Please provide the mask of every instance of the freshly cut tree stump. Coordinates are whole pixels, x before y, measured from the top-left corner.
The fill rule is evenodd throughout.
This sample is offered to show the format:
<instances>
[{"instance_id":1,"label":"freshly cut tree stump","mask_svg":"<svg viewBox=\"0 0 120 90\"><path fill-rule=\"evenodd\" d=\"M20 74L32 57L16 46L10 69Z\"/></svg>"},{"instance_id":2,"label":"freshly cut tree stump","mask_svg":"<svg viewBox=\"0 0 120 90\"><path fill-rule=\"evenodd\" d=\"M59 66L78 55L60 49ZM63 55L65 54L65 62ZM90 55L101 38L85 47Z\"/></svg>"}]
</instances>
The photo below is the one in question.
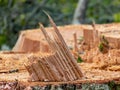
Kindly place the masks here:
<instances>
[{"instance_id":1,"label":"freshly cut tree stump","mask_svg":"<svg viewBox=\"0 0 120 90\"><path fill-rule=\"evenodd\" d=\"M112 48L116 49L120 49L120 29L118 28L120 25L119 23L115 23L117 24L103 24L102 26L98 25L94 25L93 28L84 28L83 33L84 39L85 45L86 43L89 47L93 48L97 46L95 45L99 45L100 41L100 37L104 36L107 41L109 42L109 46Z\"/></svg>"},{"instance_id":2,"label":"freshly cut tree stump","mask_svg":"<svg viewBox=\"0 0 120 90\"><path fill-rule=\"evenodd\" d=\"M57 28L55 24L49 15L48 15L50 22L54 28L54 30L52 30L53 39L49 36L42 24L40 24L41 29L45 37L47 42L48 42L51 52L52 53L48 56L49 55L43 56L42 55L35 57L34 55L35 60L34 61L32 56L32 58L29 58L29 63L28 63L25 65L27 70L29 73L32 81L72 81L80 79L82 79L83 75L83 74L80 68L77 64L77 63L73 56L69 50L62 36Z\"/></svg>"},{"instance_id":3,"label":"freshly cut tree stump","mask_svg":"<svg viewBox=\"0 0 120 90\"><path fill-rule=\"evenodd\" d=\"M12 87L19 86L20 86L20 89L17 90L22 90L21 89L21 87L28 87L31 86L33 90L34 88L32 87L40 86L40 90L41 89L48 86L48 87L51 86L51 87L55 85L55 87L58 86L65 85L67 88L68 86L67 85L76 85L74 86L80 85L80 87L85 83L91 83L89 84L95 83L99 83L105 84L110 82L113 81L117 84L120 84L120 50L118 49L114 49L110 51L112 57L110 61L110 58L109 60L108 53L104 55L104 54L101 53L100 58L96 58L96 56L98 55L97 52L95 56L94 52L95 50L96 53L97 49L89 51L91 52L86 51L80 55L86 54L85 57L88 60L91 60L91 56L93 56L95 58L92 60L96 62L96 65L94 62L90 63L89 63L86 61L84 61L78 64L82 70L83 74L85 78L71 81L67 81L68 76L64 76L65 70L63 71L64 68L68 68L68 61L65 61L64 65L61 56L57 57L56 54L58 54L58 52L43 53L39 52L40 50L39 48L38 51L32 52L34 49L40 47L38 43L36 46L36 47L30 51L29 49L31 49L33 46L26 43L30 48L23 53L19 48L22 45L20 41L17 49L16 47L16 51L11 51L3 52L5 51L0 52L0 87L4 87L3 88L9 85ZM92 25L68 25L66 26L58 26L58 28L60 31L67 44L68 45L73 44L73 34L75 31L77 35L77 39L84 34L83 30L85 29L83 28L90 30L94 28L90 26ZM49 72L48 73L44 73L46 74L48 78L51 77L53 69L51 69L49 68L54 68L52 65L58 66L53 70L57 73L55 74L61 76L61 78L56 78L55 76L55 80L61 80L61 82L44 82L45 79L47 81L42 70L42 68L39 68L38 63L37 64L35 63L42 60L39 58L43 58L44 56L43 62L39 62L41 63L49 63L48 65L44 65L46 66L45 70L47 71L49 70ZM43 35L41 31L42 30L36 29L32 30L28 30L22 31L20 35L23 33L25 34L25 37L29 38L32 42L32 40L45 42L49 46L49 50L50 48L49 44L43 39ZM120 24L120 23L116 24L106 24L98 25L97 23L96 28L105 31L105 33L106 39L108 35L109 36L111 37L111 35L106 34L112 30L112 31L117 30L119 30ZM29 65L28 70L34 70L29 68L32 68L30 67L38 68L35 73L32 74L32 71L27 71L24 65L25 62L27 67ZM101 65L103 67L103 61L105 61L105 64L110 65L104 69L104 68L100 68ZM28 77L31 75L32 78L31 79L35 81L34 79L38 80L38 82L28 81ZM55 29L52 28L50 27L44 29L48 32ZM40 73L40 77L37 76L36 73ZM56 37L58 43L60 44L60 47L62 44L58 42L58 39ZM114 33L118 38L118 35L116 35L117 32ZM55 39L51 38L54 40L51 40L55 42ZM45 66L42 64L41 64L43 68ZM39 77L42 80L40 81L39 82ZM54 52L55 50L55 46L53 46L54 48ZM60 49L63 50L62 46ZM10 89L12 90L16 90L17 89ZM33 64L31 65L30 65L31 62ZM48 74L51 74L49 77ZM59 61L59 57L61 58ZM29 61L30 63L26 63ZM53 32L55 36L55 34L53 31L52 34ZM67 51L66 53L63 54L67 54ZM89 58L88 56L90 56L90 59ZM66 89L65 87L63 90ZM113 34L112 36L112 38L113 38ZM52 43L51 47L53 45ZM34 76L36 75L37 77ZM15 84L18 83L17 85ZM101 62L100 60L101 58ZM98 64L97 62L98 60ZM56 70L57 68L57 72Z\"/></svg>"},{"instance_id":4,"label":"freshly cut tree stump","mask_svg":"<svg viewBox=\"0 0 120 90\"><path fill-rule=\"evenodd\" d=\"M12 51L16 52L20 51L18 52L39 52L37 51L44 52L49 52L49 48L47 42L46 42L43 40L34 39L34 37L32 40L32 36L29 36L29 37L23 32L21 32L20 36L15 46L14 46Z\"/></svg>"},{"instance_id":5,"label":"freshly cut tree stump","mask_svg":"<svg viewBox=\"0 0 120 90\"><path fill-rule=\"evenodd\" d=\"M42 30L36 29L31 29L29 30L25 30L20 32L19 37L17 41L12 50L14 52L22 52L31 53L42 52L46 52L50 51L48 49L48 47L49 49L48 44L44 38L44 36L41 31ZM66 26L57 26L60 31L60 32L62 35L65 41L69 47L72 47L73 43L73 35L72 33L76 32L76 35L78 39L82 36L83 36L83 27L89 27L89 25L68 25ZM51 32L53 29L52 27L48 27L47 26L46 31L50 33L48 34L51 34Z\"/></svg>"}]
</instances>

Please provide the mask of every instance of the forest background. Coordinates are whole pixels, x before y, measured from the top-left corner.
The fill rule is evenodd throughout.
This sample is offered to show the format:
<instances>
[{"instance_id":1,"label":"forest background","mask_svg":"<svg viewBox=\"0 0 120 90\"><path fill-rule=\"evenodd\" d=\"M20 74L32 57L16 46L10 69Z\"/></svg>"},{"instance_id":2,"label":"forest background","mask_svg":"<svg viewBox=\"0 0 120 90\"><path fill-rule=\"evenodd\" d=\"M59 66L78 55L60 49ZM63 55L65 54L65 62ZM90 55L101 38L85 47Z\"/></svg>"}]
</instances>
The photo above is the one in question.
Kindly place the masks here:
<instances>
[{"instance_id":1,"label":"forest background","mask_svg":"<svg viewBox=\"0 0 120 90\"><path fill-rule=\"evenodd\" d=\"M40 22L44 24L45 27L49 26L48 18L47 17L43 12L43 10L44 10L49 13L55 22L58 26L64 25L75 24L91 24L93 20L97 23L107 23L120 22L120 0L0 0L0 46L1 50L7 49L7 50L12 48L14 45L18 37L19 33L21 30L37 28L39 27L38 23Z\"/></svg>"}]
</instances>

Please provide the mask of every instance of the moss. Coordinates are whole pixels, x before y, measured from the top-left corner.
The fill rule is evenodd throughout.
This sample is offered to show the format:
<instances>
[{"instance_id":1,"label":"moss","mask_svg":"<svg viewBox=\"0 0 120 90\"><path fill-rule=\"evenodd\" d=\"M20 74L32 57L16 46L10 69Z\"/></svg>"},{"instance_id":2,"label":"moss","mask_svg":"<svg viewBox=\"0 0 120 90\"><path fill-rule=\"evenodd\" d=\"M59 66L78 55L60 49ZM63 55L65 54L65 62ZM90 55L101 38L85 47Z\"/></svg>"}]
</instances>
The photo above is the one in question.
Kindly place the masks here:
<instances>
[{"instance_id":1,"label":"moss","mask_svg":"<svg viewBox=\"0 0 120 90\"><path fill-rule=\"evenodd\" d=\"M107 53L109 49L109 43L105 37L103 36L101 36L100 41L100 43L98 47L100 52L105 53Z\"/></svg>"},{"instance_id":2,"label":"moss","mask_svg":"<svg viewBox=\"0 0 120 90\"><path fill-rule=\"evenodd\" d=\"M94 84L82 84L82 90L109 90L109 86L106 84L96 84L92 83Z\"/></svg>"},{"instance_id":3,"label":"moss","mask_svg":"<svg viewBox=\"0 0 120 90\"><path fill-rule=\"evenodd\" d=\"M78 57L77 62L79 63L83 62L82 58L79 56Z\"/></svg>"},{"instance_id":4,"label":"moss","mask_svg":"<svg viewBox=\"0 0 120 90\"><path fill-rule=\"evenodd\" d=\"M103 43L100 43L98 47L100 52L102 52L104 48Z\"/></svg>"},{"instance_id":5,"label":"moss","mask_svg":"<svg viewBox=\"0 0 120 90\"><path fill-rule=\"evenodd\" d=\"M110 44L109 43L106 39L104 35L103 34L102 39L101 41L106 45Z\"/></svg>"}]
</instances>

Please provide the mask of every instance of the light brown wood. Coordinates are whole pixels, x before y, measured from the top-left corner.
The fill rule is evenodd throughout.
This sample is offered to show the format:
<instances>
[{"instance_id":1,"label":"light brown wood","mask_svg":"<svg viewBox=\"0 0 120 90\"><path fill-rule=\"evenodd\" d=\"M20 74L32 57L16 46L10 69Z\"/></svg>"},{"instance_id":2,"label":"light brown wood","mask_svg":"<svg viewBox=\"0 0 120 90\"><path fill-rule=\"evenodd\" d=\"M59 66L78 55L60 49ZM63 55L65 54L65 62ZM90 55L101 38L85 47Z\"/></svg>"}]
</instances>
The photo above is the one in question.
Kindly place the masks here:
<instances>
[{"instance_id":1,"label":"light brown wood","mask_svg":"<svg viewBox=\"0 0 120 90\"><path fill-rule=\"evenodd\" d=\"M79 52L78 48L77 37L75 32L74 31L73 36L74 40L73 38L74 42L74 49L72 49L76 52Z\"/></svg>"},{"instance_id":2,"label":"light brown wood","mask_svg":"<svg viewBox=\"0 0 120 90\"><path fill-rule=\"evenodd\" d=\"M79 79L81 79L83 76L82 72L78 66L76 61L71 53L68 48L62 36L56 26L51 17L48 15L50 22L54 29L52 32L53 38L52 40L51 38L47 32L46 31L43 25L41 24L40 23L41 31L42 31L44 36L47 41L50 48L50 51L55 53L53 55L52 52L50 56L42 56L41 54L41 60L36 60L36 63L40 62L39 63L42 67L42 69L46 78L46 80L51 81L62 81L60 80L67 81L71 81ZM36 72L36 77L40 78L39 79L40 82L42 77L38 76L39 75L39 71L36 70L42 70L38 68L35 68L38 66L36 66L32 64L31 63L31 67L33 67L35 74ZM57 66L53 63L57 61L58 64L60 64L60 66L58 69ZM51 56L53 60L51 62ZM64 79L62 79L60 78L64 77ZM39 55L38 57L40 58ZM31 75L31 72L30 73Z\"/></svg>"},{"instance_id":3,"label":"light brown wood","mask_svg":"<svg viewBox=\"0 0 120 90\"><path fill-rule=\"evenodd\" d=\"M108 63L109 66L105 68L105 70L104 71L102 67L102 70L94 66L96 65L92 63L85 63L87 62L80 63L80 67L82 70L85 77L81 79L72 81L68 81L68 77L71 80L71 77L66 76L65 70L63 69L68 68L68 70L70 65L71 67L71 71L72 69L74 73L77 72L73 70L77 68L75 68L73 63L69 61L71 60L68 56L65 48L64 47L60 47L60 53L55 49L58 49L60 43L60 46L63 46L63 44L61 44L61 42L58 42L59 38L56 39L57 42L55 44L55 39L52 38L51 45L54 49L55 50L50 52L52 53L46 54L48 53L37 54L36 56L36 53L28 53L28 56L24 51L24 53L19 51L17 52L0 52L0 60L1 62L0 67L1 71L5 69L5 72L12 68L16 68L15 66L11 66L17 64L19 71L20 72L10 73L0 73L0 81L9 82L14 82L16 78L21 84L28 85L46 85L53 84L51 85L61 84L68 83L66 84L71 84L90 83L103 83L108 82L113 80L119 82L120 82L120 60L119 54L120 50L118 48L116 51L116 47L120 46L117 44L119 40L119 34L116 35L116 30L120 29L118 27L114 29L115 34L113 33L111 33L112 24L107 25L96 25L97 30L99 29L103 30L104 28L99 28L104 26L106 31L106 27L107 28L111 29L109 30L108 31L104 33L106 37L110 39L107 39L114 44L110 46L115 46L112 53L110 49L111 56L111 60L109 60L107 61L108 53L105 57L105 55L100 56L101 61L104 60L105 60L105 63ZM30 75L32 78L36 78L37 74L32 74L32 73L31 69L29 72L29 69L32 65L30 64L34 63L34 64L45 57L50 57L46 60L45 58L45 62L52 68L51 66L54 65L55 69L56 70L52 70L59 76L61 77L57 78L60 82L59 82L53 78L52 79L58 82L44 82L47 78L47 77L46 73L43 72L44 75L45 73L43 80L41 73L39 76L42 78L39 78L40 80L36 82L28 82L28 78L29 76L28 71L30 74ZM27 55L25 55L27 57L31 56L30 57L32 58L29 58L30 63L27 63L26 67L27 66L29 65L29 67L25 68L28 70L26 71L24 67L22 67L21 67L22 65L18 62L23 63L25 63L27 60L23 58L24 56L24 55L21 55L22 53ZM67 30L73 35L74 28L69 28L65 28L68 26L65 26L64 32L66 30ZM62 62L61 59L64 62L68 64L63 68ZM42 70L42 66L40 65L39 65L41 69L40 69L41 71L44 70L44 66L47 67L47 65L44 65ZM39 66L35 66L35 68L33 64L33 66L36 70L35 70L38 74L37 67ZM48 68L47 68L50 72L50 74L55 73ZM68 59L70 59L66 62L64 59L63 56ZM7 62L7 65L6 63L5 61L9 61L10 63L12 62L15 64L10 64ZM34 31L27 31L35 34L32 32L36 32L36 30L32 30ZM90 56L94 54L93 53L94 50L90 51L92 52ZM94 58L94 61L97 62L97 58ZM65 51L61 56L61 52L63 52L63 49ZM76 28L79 30L77 31L81 31L80 28ZM98 66L100 65L98 62L96 66ZM45 29L47 32L47 34L49 30ZM56 55L56 52L58 52L58 55ZM16 60L18 63L14 63ZM76 77L77 74L73 74ZM22 68L25 70L21 70L21 68ZM70 72L68 73L73 73L69 70ZM32 81L36 81L33 79L32 79ZM87 54L84 56L87 57ZM72 39L73 39L72 35L70 38L72 37ZM38 30L37 33L39 34ZM56 36L53 37L57 37L57 34ZM120 24L118 25L119 27L120 25ZM87 29L90 30L90 28ZM26 31L24 31L24 32L28 32ZM87 58L88 60L90 59L88 58ZM4 66L5 64L6 64L6 66ZM47 72L47 71L48 70L44 71ZM71 30L70 32L69 29ZM55 35L54 31L53 32ZM55 71L58 70L57 72ZM92 27L91 29L93 29ZM119 32L118 30L117 32ZM104 57L105 59L103 59ZM38 62L37 64L39 64ZM61 32L61 29L60 30ZM67 33L68 35L68 32ZM64 34L63 35L64 37ZM51 40L51 37L50 38ZM114 39L111 39L112 38ZM98 59L99 61L99 58ZM5 67L2 67L3 66ZM91 67L92 66L94 67Z\"/></svg>"}]
</instances>

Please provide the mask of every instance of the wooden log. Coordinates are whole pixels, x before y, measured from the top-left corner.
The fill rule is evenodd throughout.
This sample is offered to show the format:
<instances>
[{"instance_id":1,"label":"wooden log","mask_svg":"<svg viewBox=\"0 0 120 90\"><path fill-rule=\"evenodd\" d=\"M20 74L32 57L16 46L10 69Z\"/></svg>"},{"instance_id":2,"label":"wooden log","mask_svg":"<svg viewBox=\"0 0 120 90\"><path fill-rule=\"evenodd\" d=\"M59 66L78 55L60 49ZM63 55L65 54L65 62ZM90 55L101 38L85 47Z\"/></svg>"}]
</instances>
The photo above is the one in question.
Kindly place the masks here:
<instances>
[{"instance_id":1,"label":"wooden log","mask_svg":"<svg viewBox=\"0 0 120 90\"><path fill-rule=\"evenodd\" d=\"M54 49L57 50L57 48L54 41L51 40L49 36L45 30L43 25L41 24L40 23L41 29L44 35L50 46L53 51ZM60 57L64 57L62 56L59 57L59 58L61 62L63 66L64 69L62 70L68 70L64 62L62 61L65 60L60 58ZM67 71L65 71L67 79L69 80L71 78L68 78L72 75ZM58 55L60 55L59 53Z\"/></svg>"},{"instance_id":2,"label":"wooden log","mask_svg":"<svg viewBox=\"0 0 120 90\"><path fill-rule=\"evenodd\" d=\"M50 42L51 40L50 40L50 37L48 35L43 26L41 25L42 28L41 29L42 29L44 35L45 33L46 38L51 46L52 50L53 48L55 49L58 50L59 49L54 41L54 43ZM75 74L73 72L72 73L68 72L70 74L68 76L71 77L71 79L73 80L73 78L75 78L74 75L71 74ZM65 59L63 59L65 61L63 63L64 66L63 67L66 67L68 65ZM60 57L65 57L61 54ZM62 51L61 53L63 53ZM66 64L64 65L64 63ZM70 67L67 67L70 68ZM66 63L65 62L66 62ZM69 69L68 69L69 70ZM71 70L71 69L70 70ZM72 77L73 76L73 77Z\"/></svg>"},{"instance_id":3,"label":"wooden log","mask_svg":"<svg viewBox=\"0 0 120 90\"><path fill-rule=\"evenodd\" d=\"M69 68L66 64L66 62L64 62L65 60L64 58L59 58L62 57L57 51L56 56L56 57L60 62L63 66L63 69L62 69L64 72L64 74L67 80L69 80L73 79L73 78L70 72L69 73ZM63 61L63 60L64 60L64 61Z\"/></svg>"},{"instance_id":4,"label":"wooden log","mask_svg":"<svg viewBox=\"0 0 120 90\"><path fill-rule=\"evenodd\" d=\"M74 64L78 73L79 73L80 77L79 78L83 77L82 71L81 71L80 67L77 66L77 62L75 62L75 60L73 56L70 52L67 46L67 45L64 40L58 29L56 25L50 16L47 14L48 17L50 22L54 29L54 31L63 44L65 48L65 51L67 51L68 55L71 59L71 60Z\"/></svg>"},{"instance_id":5,"label":"wooden log","mask_svg":"<svg viewBox=\"0 0 120 90\"><path fill-rule=\"evenodd\" d=\"M34 69L38 78L39 78L39 81L44 81L45 79L45 74L44 74L42 69L40 65L38 64L40 63L35 62L37 63L33 63L32 66Z\"/></svg>"},{"instance_id":6,"label":"wooden log","mask_svg":"<svg viewBox=\"0 0 120 90\"><path fill-rule=\"evenodd\" d=\"M61 82L62 81L67 81L65 77L64 69L62 69L63 67L59 61L56 57L56 54L53 56L48 57L51 58L51 62L55 65L56 65L56 69L58 70Z\"/></svg>"},{"instance_id":7,"label":"wooden log","mask_svg":"<svg viewBox=\"0 0 120 90\"><path fill-rule=\"evenodd\" d=\"M71 73L76 75L76 79L75 77L76 80L79 76L78 72L76 72L76 67L75 69L72 62L71 64L71 61L69 57L68 55L67 57L67 52L63 50L65 49L62 47L61 47L63 45L61 43L57 44L60 45L58 46L62 48L60 48L60 53L61 51L63 55L67 60L70 66L69 68L71 69L72 67L73 71L72 69L73 72ZM60 40L56 40L56 42L58 41ZM56 37L55 36L55 38L56 38ZM65 54L65 52L66 52L66 53ZM74 75L73 74L73 76L74 76Z\"/></svg>"},{"instance_id":8,"label":"wooden log","mask_svg":"<svg viewBox=\"0 0 120 90\"><path fill-rule=\"evenodd\" d=\"M64 55L64 52L63 52L60 50L62 48L60 43L57 44L57 47L59 47L57 50L58 50L59 53L61 56L60 57L63 57L63 60L67 68L68 68L68 71L69 71L71 78L71 80L75 80L76 79L75 75L74 75L75 73L71 70L72 67L70 66L68 58L66 58L66 56ZM58 46L59 44L60 46ZM56 41L57 42L57 41ZM60 47L61 47L61 48ZM67 60L66 60L67 59Z\"/></svg>"},{"instance_id":9,"label":"wooden log","mask_svg":"<svg viewBox=\"0 0 120 90\"><path fill-rule=\"evenodd\" d=\"M39 79L37 75L36 77L36 72L35 71L31 65L30 66L28 65L29 66L25 65L26 68L29 73L30 76L32 81L39 81Z\"/></svg>"},{"instance_id":10,"label":"wooden log","mask_svg":"<svg viewBox=\"0 0 120 90\"><path fill-rule=\"evenodd\" d=\"M21 33L18 40L16 44L13 48L12 51L17 52L35 52L33 53L38 52L40 51L41 52L49 52L49 48L47 42L45 41L34 39L30 38L32 37L27 37L27 36L25 33Z\"/></svg>"},{"instance_id":11,"label":"wooden log","mask_svg":"<svg viewBox=\"0 0 120 90\"><path fill-rule=\"evenodd\" d=\"M39 60L38 62L42 67L42 69L44 72L46 80L44 81L52 81L53 78L49 72L44 62L42 61L44 60Z\"/></svg>"},{"instance_id":12,"label":"wooden log","mask_svg":"<svg viewBox=\"0 0 120 90\"><path fill-rule=\"evenodd\" d=\"M61 42L61 46L60 43L58 44L59 45L59 47L63 46L64 49L63 49L63 51L62 51L63 53L66 52L69 58L70 57L70 60L72 60L73 64L75 64L75 61L73 57L71 54L63 38L61 38L62 36L60 36L61 34L59 33L59 31L56 31L57 33L53 32L54 39L56 40L57 43L58 41ZM77 72L76 73L79 73L81 76L78 77L84 76L82 74L81 70L79 70L79 67L75 67L76 68L75 70L77 70ZM74 65L77 66L77 65ZM78 72L78 71L80 71ZM59 34L58 33L59 33ZM60 34L60 35L59 34ZM65 55L65 54L64 54ZM68 60L69 60L69 59ZM71 62L71 61L70 61ZM77 64L77 63L76 64ZM80 73L79 72L80 72Z\"/></svg>"},{"instance_id":13,"label":"wooden log","mask_svg":"<svg viewBox=\"0 0 120 90\"><path fill-rule=\"evenodd\" d=\"M47 66L49 70L55 81L61 81L59 73L57 69L56 70L56 65L52 64L55 62L53 61L52 63L51 58L47 57L44 58L46 58L45 61L46 63L47 61L48 66Z\"/></svg>"}]
</instances>

